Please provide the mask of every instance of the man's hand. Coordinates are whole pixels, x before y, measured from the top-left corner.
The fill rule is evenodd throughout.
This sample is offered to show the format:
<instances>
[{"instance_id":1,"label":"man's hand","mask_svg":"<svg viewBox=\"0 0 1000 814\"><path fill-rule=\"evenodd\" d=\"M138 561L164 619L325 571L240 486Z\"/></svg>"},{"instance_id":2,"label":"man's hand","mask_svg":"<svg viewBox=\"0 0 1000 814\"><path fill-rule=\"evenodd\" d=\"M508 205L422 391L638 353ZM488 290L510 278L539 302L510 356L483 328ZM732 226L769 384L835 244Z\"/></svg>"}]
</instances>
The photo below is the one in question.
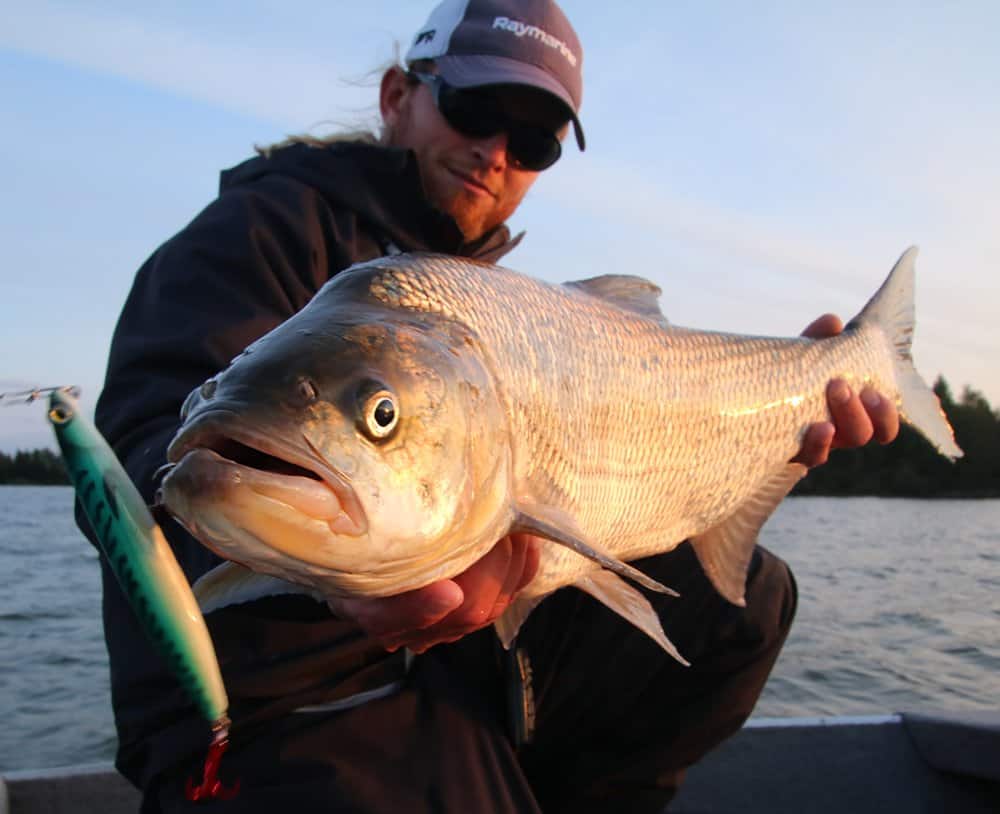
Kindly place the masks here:
<instances>
[{"instance_id":1,"label":"man's hand","mask_svg":"<svg viewBox=\"0 0 1000 814\"><path fill-rule=\"evenodd\" d=\"M798 455L792 460L811 468L825 463L831 449L863 446L873 438L882 444L890 443L896 436L899 428L899 417L895 406L872 389L866 387L856 394L842 379L833 379L828 383L826 394L832 421L815 423L808 428ZM843 324L837 316L827 313L811 323L803 332L803 336L816 339L834 336L843 331Z\"/></svg>"},{"instance_id":2,"label":"man's hand","mask_svg":"<svg viewBox=\"0 0 1000 814\"><path fill-rule=\"evenodd\" d=\"M437 644L453 641L490 624L504 612L522 588L535 576L539 561L538 538L524 534L513 534L500 540L488 553L462 573L451 579L438 581L422 588L389 597L370 599L335 599L328 602L335 615L355 620L365 632L391 651L404 646L419 654Z\"/></svg>"}]
</instances>

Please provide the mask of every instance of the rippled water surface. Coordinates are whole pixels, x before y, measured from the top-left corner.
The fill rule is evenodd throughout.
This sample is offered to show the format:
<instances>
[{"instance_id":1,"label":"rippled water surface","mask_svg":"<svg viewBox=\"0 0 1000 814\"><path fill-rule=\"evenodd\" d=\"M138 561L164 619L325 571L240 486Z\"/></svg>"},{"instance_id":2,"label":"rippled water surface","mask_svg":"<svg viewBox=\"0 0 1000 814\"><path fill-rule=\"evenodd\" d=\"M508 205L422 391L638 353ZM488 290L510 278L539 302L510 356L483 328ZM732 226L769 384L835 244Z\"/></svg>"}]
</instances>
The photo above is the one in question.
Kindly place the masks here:
<instances>
[{"instance_id":1,"label":"rippled water surface","mask_svg":"<svg viewBox=\"0 0 1000 814\"><path fill-rule=\"evenodd\" d=\"M69 487L0 487L0 573L4 590L0 591L0 653L4 662L0 675L0 705L5 723L0 728L0 770L54 766L103 760L113 757L115 742L109 696L106 653L101 627L99 566L96 552L76 527L73 515L73 493Z\"/></svg>"},{"instance_id":2,"label":"rippled water surface","mask_svg":"<svg viewBox=\"0 0 1000 814\"><path fill-rule=\"evenodd\" d=\"M765 528L760 540L790 563L799 584L800 600L796 622L757 710L757 715L869 714L931 707L953 709L1000 709L1000 501L929 501L865 498L797 498L786 501Z\"/></svg>"},{"instance_id":3,"label":"rippled water surface","mask_svg":"<svg viewBox=\"0 0 1000 814\"><path fill-rule=\"evenodd\" d=\"M1000 699L1000 501L941 501L799 498L785 501L763 532L762 542L790 562L799 584L800 602L796 623L755 714L768 716L882 713L919 708L997 709ZM0 675L0 771L110 760L114 751L105 651L101 631L98 556L74 526L70 488L0 486L0 652L3 660Z\"/></svg>"}]
</instances>

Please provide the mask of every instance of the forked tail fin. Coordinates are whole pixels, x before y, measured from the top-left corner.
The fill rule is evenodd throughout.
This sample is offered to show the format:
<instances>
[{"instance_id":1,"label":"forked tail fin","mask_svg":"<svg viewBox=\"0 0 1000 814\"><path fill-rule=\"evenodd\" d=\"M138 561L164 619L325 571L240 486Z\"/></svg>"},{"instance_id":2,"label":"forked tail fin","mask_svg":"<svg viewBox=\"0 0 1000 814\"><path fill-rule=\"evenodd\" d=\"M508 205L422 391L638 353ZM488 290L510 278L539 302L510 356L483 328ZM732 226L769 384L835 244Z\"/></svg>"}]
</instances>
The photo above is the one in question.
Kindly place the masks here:
<instances>
[{"instance_id":1,"label":"forked tail fin","mask_svg":"<svg viewBox=\"0 0 1000 814\"><path fill-rule=\"evenodd\" d=\"M900 395L899 411L901 418L911 425L929 440L941 454L954 459L962 457L963 453L955 442L953 431L942 409L938 398L922 379L913 364L911 349L915 321L914 310L914 262L917 252L917 247L910 247L901 256L881 287L845 330L864 324L877 324L889 338L895 349L894 372Z\"/></svg>"}]
</instances>

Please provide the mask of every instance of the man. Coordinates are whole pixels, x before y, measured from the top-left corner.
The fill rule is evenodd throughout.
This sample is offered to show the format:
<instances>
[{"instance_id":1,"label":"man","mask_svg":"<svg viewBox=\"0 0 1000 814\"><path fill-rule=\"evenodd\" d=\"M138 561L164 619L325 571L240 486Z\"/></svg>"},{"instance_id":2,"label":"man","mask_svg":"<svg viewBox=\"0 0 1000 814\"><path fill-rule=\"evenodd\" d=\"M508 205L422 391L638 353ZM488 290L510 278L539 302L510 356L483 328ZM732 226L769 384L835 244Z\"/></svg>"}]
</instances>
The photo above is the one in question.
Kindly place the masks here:
<instances>
[{"instance_id":1,"label":"man","mask_svg":"<svg viewBox=\"0 0 1000 814\"><path fill-rule=\"evenodd\" d=\"M681 668L630 626L577 591L561 591L542 604L522 630L514 659L499 648L489 626L535 573L538 541L517 534L502 541L465 573L404 595L375 600L338 600L331 609L302 597L275 597L217 611L208 618L231 701L232 745L222 764L222 781L242 780L241 793L223 806L234 812L279 809L367 812L660 811L673 794L685 768L741 725L755 703L791 623L796 601L793 579L782 561L759 549L749 572L746 610L731 606L714 593L687 545L638 565L684 595L663 616L668 633L695 665ZM281 145L223 174L219 197L140 268L116 330L96 421L149 500L184 397L249 343L299 310L328 278L352 263L397 251L438 251L495 261L516 245L503 224L541 173L556 160L569 133L581 148L582 51L561 9L547 0L445 0L417 33L403 66L387 70L380 85L381 137ZM119 742L118 768L143 790L146 812L188 810L183 781L198 774L209 732L144 637L105 564L104 614ZM828 390L833 421L810 429L798 460L821 464L832 443L854 444L895 435L896 411L871 392L865 405L839 381ZM191 580L218 563L212 554L170 523L171 543ZM834 334L840 326L828 316L809 327L812 335Z\"/></svg>"}]
</instances>

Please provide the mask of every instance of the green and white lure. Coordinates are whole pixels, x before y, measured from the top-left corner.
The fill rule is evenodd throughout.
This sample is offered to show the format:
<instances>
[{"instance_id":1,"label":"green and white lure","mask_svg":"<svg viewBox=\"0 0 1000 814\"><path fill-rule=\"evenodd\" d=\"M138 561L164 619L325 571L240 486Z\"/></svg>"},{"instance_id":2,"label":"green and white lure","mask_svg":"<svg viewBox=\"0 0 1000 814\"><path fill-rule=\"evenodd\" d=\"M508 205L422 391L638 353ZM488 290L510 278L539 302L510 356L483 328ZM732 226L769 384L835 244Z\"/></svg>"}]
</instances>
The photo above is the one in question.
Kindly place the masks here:
<instances>
[{"instance_id":1,"label":"green and white lure","mask_svg":"<svg viewBox=\"0 0 1000 814\"><path fill-rule=\"evenodd\" d=\"M212 725L213 739L206 762L203 782L197 786L188 781L188 799L223 798L235 795L235 789L225 789L217 778L218 763L229 742L228 701L214 647L195 597L159 525L105 439L81 413L68 387L50 392L48 413L74 489L110 566L140 622L202 714Z\"/></svg>"}]
</instances>

